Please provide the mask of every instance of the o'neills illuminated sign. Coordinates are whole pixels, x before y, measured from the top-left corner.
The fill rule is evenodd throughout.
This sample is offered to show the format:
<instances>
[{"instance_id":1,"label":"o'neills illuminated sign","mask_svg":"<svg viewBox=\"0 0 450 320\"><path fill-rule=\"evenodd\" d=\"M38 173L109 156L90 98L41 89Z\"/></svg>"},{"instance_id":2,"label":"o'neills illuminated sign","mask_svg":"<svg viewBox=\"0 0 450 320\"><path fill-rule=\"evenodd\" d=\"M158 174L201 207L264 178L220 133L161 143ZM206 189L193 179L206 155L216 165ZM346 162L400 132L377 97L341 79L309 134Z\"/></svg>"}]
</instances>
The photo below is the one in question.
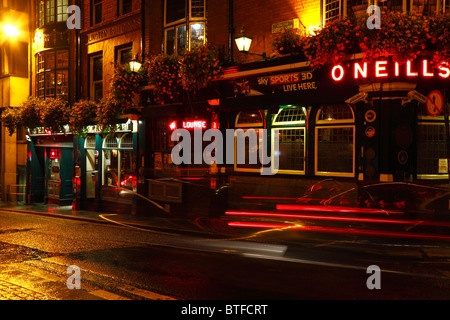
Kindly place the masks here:
<instances>
[{"instance_id":1,"label":"o'neills illuminated sign","mask_svg":"<svg viewBox=\"0 0 450 320\"><path fill-rule=\"evenodd\" d=\"M443 63L436 68L438 69L433 69L429 61L423 58L419 65L417 61L413 63L409 61L403 64L396 62L392 62L385 60L381 60L371 63L359 61L351 63L350 68L345 68L341 65L334 65L331 70L331 78L335 81L340 81L350 76L349 73L351 73L351 77L356 80L361 79L365 79L380 78L378 79L401 77L413 78L417 77L430 78L437 76L443 79L447 79L450 78L450 71L449 64Z\"/></svg>"}]
</instances>

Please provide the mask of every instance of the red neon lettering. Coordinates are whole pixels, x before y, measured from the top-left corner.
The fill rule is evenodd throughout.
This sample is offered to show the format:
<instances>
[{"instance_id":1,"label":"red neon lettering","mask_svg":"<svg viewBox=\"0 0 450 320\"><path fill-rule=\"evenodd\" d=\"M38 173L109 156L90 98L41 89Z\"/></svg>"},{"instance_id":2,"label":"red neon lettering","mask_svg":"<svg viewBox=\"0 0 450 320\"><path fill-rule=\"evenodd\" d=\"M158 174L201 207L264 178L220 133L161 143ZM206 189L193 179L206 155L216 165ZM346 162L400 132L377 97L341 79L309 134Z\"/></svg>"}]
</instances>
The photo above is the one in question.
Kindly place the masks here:
<instances>
[{"instance_id":1,"label":"red neon lettering","mask_svg":"<svg viewBox=\"0 0 450 320\"><path fill-rule=\"evenodd\" d=\"M183 128L188 129L202 128L202 129L206 128L206 121L204 120L198 120L194 121L183 121L182 124Z\"/></svg>"},{"instance_id":2,"label":"red neon lettering","mask_svg":"<svg viewBox=\"0 0 450 320\"><path fill-rule=\"evenodd\" d=\"M363 78L367 78L367 62L365 62L363 63L363 67L362 69L359 63L355 63L354 66L354 78L357 79L359 78L358 74L360 74Z\"/></svg>"},{"instance_id":3,"label":"red neon lettering","mask_svg":"<svg viewBox=\"0 0 450 320\"><path fill-rule=\"evenodd\" d=\"M432 73L428 72L428 62L427 60L423 60L423 76L426 77L433 77L434 75L434 73Z\"/></svg>"},{"instance_id":4,"label":"red neon lettering","mask_svg":"<svg viewBox=\"0 0 450 320\"><path fill-rule=\"evenodd\" d=\"M395 62L395 76L399 76L399 63L397 62Z\"/></svg>"},{"instance_id":5,"label":"red neon lettering","mask_svg":"<svg viewBox=\"0 0 450 320\"><path fill-rule=\"evenodd\" d=\"M332 78L336 81L341 81L344 75L344 70L342 66L341 65L337 65L333 67L332 72ZM340 70L339 76L340 77L336 76L336 70L338 69Z\"/></svg>"},{"instance_id":6,"label":"red neon lettering","mask_svg":"<svg viewBox=\"0 0 450 320\"><path fill-rule=\"evenodd\" d=\"M412 72L411 69L411 61L407 61L407 76L409 77L413 77L418 76L418 73L416 72Z\"/></svg>"},{"instance_id":7,"label":"red neon lettering","mask_svg":"<svg viewBox=\"0 0 450 320\"><path fill-rule=\"evenodd\" d=\"M174 121L170 123L169 126L170 130L174 130L177 129L177 125L176 121Z\"/></svg>"},{"instance_id":8,"label":"red neon lettering","mask_svg":"<svg viewBox=\"0 0 450 320\"><path fill-rule=\"evenodd\" d=\"M387 73L383 73L381 72L386 71L386 67L387 61L376 61L375 66L375 70L376 72L375 76L378 77L387 77L388 75Z\"/></svg>"},{"instance_id":9,"label":"red neon lettering","mask_svg":"<svg viewBox=\"0 0 450 320\"><path fill-rule=\"evenodd\" d=\"M439 76L443 78L448 78L450 75L450 70L447 66L446 68L442 63L438 68L442 71L438 73ZM444 73L441 72L443 71Z\"/></svg>"}]
</instances>

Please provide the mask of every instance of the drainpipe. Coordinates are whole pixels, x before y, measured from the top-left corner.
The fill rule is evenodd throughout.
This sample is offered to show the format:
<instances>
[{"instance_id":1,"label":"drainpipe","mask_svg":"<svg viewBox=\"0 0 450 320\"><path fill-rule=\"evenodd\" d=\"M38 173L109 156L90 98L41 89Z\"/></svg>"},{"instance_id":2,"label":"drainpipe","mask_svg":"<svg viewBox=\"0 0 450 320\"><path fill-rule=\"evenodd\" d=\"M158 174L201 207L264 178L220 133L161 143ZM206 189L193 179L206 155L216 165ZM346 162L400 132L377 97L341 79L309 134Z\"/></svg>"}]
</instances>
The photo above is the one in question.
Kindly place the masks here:
<instances>
[{"instance_id":1,"label":"drainpipe","mask_svg":"<svg viewBox=\"0 0 450 320\"><path fill-rule=\"evenodd\" d=\"M233 0L229 0L229 18L228 35L229 55L229 61L231 64L234 63L233 50L234 27L234 4Z\"/></svg>"}]
</instances>

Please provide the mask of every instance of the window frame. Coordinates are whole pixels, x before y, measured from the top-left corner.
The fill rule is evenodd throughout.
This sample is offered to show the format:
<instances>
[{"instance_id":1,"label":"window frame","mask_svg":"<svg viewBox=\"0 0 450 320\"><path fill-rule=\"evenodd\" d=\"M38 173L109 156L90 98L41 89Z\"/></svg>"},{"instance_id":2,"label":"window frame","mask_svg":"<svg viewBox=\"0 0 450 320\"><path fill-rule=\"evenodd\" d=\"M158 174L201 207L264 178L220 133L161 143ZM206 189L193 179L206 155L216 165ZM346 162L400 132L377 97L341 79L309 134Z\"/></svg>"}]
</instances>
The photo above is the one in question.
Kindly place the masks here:
<instances>
[{"instance_id":1,"label":"window frame","mask_svg":"<svg viewBox=\"0 0 450 320\"><path fill-rule=\"evenodd\" d=\"M57 4L59 0L36 0L35 5L36 3L35 18L36 28L40 28L44 26L53 24L58 23L62 23L67 21L69 15L67 11L69 4L69 0L60 0L66 3L61 4Z\"/></svg>"},{"instance_id":2,"label":"window frame","mask_svg":"<svg viewBox=\"0 0 450 320\"><path fill-rule=\"evenodd\" d=\"M353 109L350 105L346 104L341 104L347 106L351 111L353 118L351 119L327 120L319 120L320 113L324 107L329 107L329 105L321 106L317 112L315 121L314 142L314 174L317 176L353 177L355 177L356 151L356 135L355 114ZM352 129L352 143L353 147L352 154L352 172L347 172L322 171L318 169L319 152L319 148L318 133L320 129L338 129L341 128L348 128Z\"/></svg>"},{"instance_id":3,"label":"window frame","mask_svg":"<svg viewBox=\"0 0 450 320\"><path fill-rule=\"evenodd\" d=\"M57 98L59 97L64 100L68 100L69 92L69 73L70 53L68 49L53 49L44 51L35 53L35 96L44 98L51 97ZM58 80L61 74L65 74L65 80L61 88L66 88L65 94L58 94L59 89ZM58 53L67 53L67 59L62 67L58 63L57 56L58 58ZM53 61L53 65L49 67L47 63L48 61L47 55L49 55L52 54L54 59ZM54 81L54 86L49 86L47 82L52 76ZM50 94L48 90L54 90Z\"/></svg>"},{"instance_id":4,"label":"window frame","mask_svg":"<svg viewBox=\"0 0 450 320\"><path fill-rule=\"evenodd\" d=\"M262 145L261 141L262 141L260 134L259 135L261 129L266 129L265 114L264 110L257 110L241 111L236 115L234 133L234 163L233 167L235 172L261 172L261 168L264 168L260 162L259 155L260 153L259 148L263 148L267 146ZM259 163L260 167L258 168L252 168L238 167L237 160L237 139L236 132L238 129L242 129L245 132L250 129L254 129L257 133L258 152L257 153L257 166ZM261 117L262 122L250 123L239 123L239 119L240 115L245 112L258 112ZM246 154L245 157L246 161L249 160L249 154ZM247 165L252 165L251 163ZM261 151L264 152L264 149Z\"/></svg>"},{"instance_id":5,"label":"window frame","mask_svg":"<svg viewBox=\"0 0 450 320\"><path fill-rule=\"evenodd\" d=\"M271 160L272 170L274 170L275 158L274 145L275 131L278 130L278 135L280 130L303 130L303 170L283 169L280 168L280 161L278 161L279 164L278 173L291 174L295 174L306 175L306 153L307 139L308 129L307 131L308 114L307 109L303 106L288 106L286 107L280 107L279 111L274 117L272 122L271 133ZM284 121L276 122L279 116L284 109L292 109L297 109L301 108L305 116L305 120L289 121ZM279 147L281 143L279 140Z\"/></svg>"},{"instance_id":6,"label":"window frame","mask_svg":"<svg viewBox=\"0 0 450 320\"><path fill-rule=\"evenodd\" d=\"M90 3L90 15L91 13L90 21L90 25L93 26L94 26L103 22L103 0L91 0ZM100 14L100 21L97 21L96 18L97 10L99 10Z\"/></svg>"},{"instance_id":7,"label":"window frame","mask_svg":"<svg viewBox=\"0 0 450 320\"><path fill-rule=\"evenodd\" d=\"M164 38L163 41L164 46L163 51L166 54L180 54L183 50L179 48L179 28L183 26L186 28L185 35L185 40L184 49L188 50L192 49L191 41L192 33L191 31L192 25L199 24L203 24L203 38L202 45L205 45L206 41L207 30L206 17L206 1L203 1L203 15L200 17L192 17L192 4L194 0L185 0L185 16L175 21L167 22L167 0L164 0L163 35ZM168 49L167 45L168 41L167 32L173 30L175 34L174 37L174 46L173 51Z\"/></svg>"},{"instance_id":8,"label":"window frame","mask_svg":"<svg viewBox=\"0 0 450 320\"><path fill-rule=\"evenodd\" d=\"M118 17L131 13L133 10L133 0L117 0L117 15ZM126 12L123 12L124 5L124 1L129 1L130 3L130 11Z\"/></svg>"},{"instance_id":9,"label":"window frame","mask_svg":"<svg viewBox=\"0 0 450 320\"><path fill-rule=\"evenodd\" d=\"M103 98L104 92L103 80L104 76L104 72L103 53L102 51L94 53L93 53L89 55L89 100L92 101L98 101ZM95 80L94 82L94 60L100 57L101 57L102 61L102 79L100 80ZM96 100L95 91L95 87L97 84L101 84L102 88L102 94L100 98Z\"/></svg>"}]
</instances>

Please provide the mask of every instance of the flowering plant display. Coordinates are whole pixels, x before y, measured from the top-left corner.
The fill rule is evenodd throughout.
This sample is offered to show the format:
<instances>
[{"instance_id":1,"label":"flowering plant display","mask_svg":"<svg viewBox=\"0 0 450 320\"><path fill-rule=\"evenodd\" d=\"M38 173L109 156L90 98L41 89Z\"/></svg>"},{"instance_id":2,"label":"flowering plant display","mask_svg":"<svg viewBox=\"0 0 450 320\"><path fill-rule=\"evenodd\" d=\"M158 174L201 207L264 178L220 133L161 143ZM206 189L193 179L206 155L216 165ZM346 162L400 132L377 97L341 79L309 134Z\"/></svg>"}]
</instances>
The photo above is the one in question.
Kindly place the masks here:
<instances>
[{"instance_id":1,"label":"flowering plant display","mask_svg":"<svg viewBox=\"0 0 450 320\"><path fill-rule=\"evenodd\" d=\"M110 95L105 97L100 100L97 106L98 124L101 128L102 133L111 133L115 131L116 125L120 116L123 112L125 110L125 106L118 101L114 97Z\"/></svg>"},{"instance_id":2,"label":"flowering plant display","mask_svg":"<svg viewBox=\"0 0 450 320\"><path fill-rule=\"evenodd\" d=\"M281 54L292 54L296 55L303 54L303 48L305 44L306 37L302 36L298 29L289 29L285 30L282 30L276 34L272 43L274 50Z\"/></svg>"},{"instance_id":3,"label":"flowering plant display","mask_svg":"<svg viewBox=\"0 0 450 320\"><path fill-rule=\"evenodd\" d=\"M43 127L40 114L43 101L42 99L34 97L28 97L25 101L21 103L20 107L19 120L21 125L26 128L31 129L38 127Z\"/></svg>"},{"instance_id":4,"label":"flowering plant display","mask_svg":"<svg viewBox=\"0 0 450 320\"><path fill-rule=\"evenodd\" d=\"M97 116L98 107L97 103L87 100L81 100L76 102L71 106L69 114L69 120L68 124L72 133L76 135L83 136L86 134L86 129L88 125L94 124Z\"/></svg>"},{"instance_id":5,"label":"flowering plant display","mask_svg":"<svg viewBox=\"0 0 450 320\"><path fill-rule=\"evenodd\" d=\"M446 62L450 62L450 14L446 13L447 14L440 14L435 15L429 18L427 28L424 29L427 42L427 48L433 51L433 60L436 65L438 65L445 61Z\"/></svg>"},{"instance_id":6,"label":"flowering plant display","mask_svg":"<svg viewBox=\"0 0 450 320\"><path fill-rule=\"evenodd\" d=\"M1 115L1 119L3 126L7 128L10 136L14 134L15 131L20 124L20 109L18 108L11 107L9 108L5 108L2 113Z\"/></svg>"},{"instance_id":7,"label":"flowering plant display","mask_svg":"<svg viewBox=\"0 0 450 320\"><path fill-rule=\"evenodd\" d=\"M360 28L353 21L347 18L332 20L322 29L314 31L314 34L305 39L304 51L306 56L310 61L312 67L316 68L328 63L336 63L340 61L349 54L356 53L359 49L356 34Z\"/></svg>"},{"instance_id":8,"label":"flowering plant display","mask_svg":"<svg viewBox=\"0 0 450 320\"><path fill-rule=\"evenodd\" d=\"M375 28L369 29L366 24L368 16L359 23L355 20L347 18L336 19L330 22L323 28L316 31L310 36L302 36L299 40L291 35L279 35L275 42L275 48L280 49L285 46L282 42L294 44L296 48L301 44L302 50L293 50L291 54L298 54L303 51L314 69L328 63L340 63L347 55L361 52L365 61L370 61L379 57L391 56L394 61L403 62L414 59L419 55L432 53L434 64L437 65L450 60L450 13L443 13L428 17L414 12L382 12L380 29Z\"/></svg>"},{"instance_id":9,"label":"flowering plant display","mask_svg":"<svg viewBox=\"0 0 450 320\"><path fill-rule=\"evenodd\" d=\"M428 20L420 14L415 13L393 12L383 12L381 16L381 29L370 29L363 25L360 27L360 31L356 35L359 40L359 44L363 54L363 58L369 61L381 56L392 56L393 61L404 62L414 59L426 49L426 38L425 31L428 26Z\"/></svg>"},{"instance_id":10,"label":"flowering plant display","mask_svg":"<svg viewBox=\"0 0 450 320\"><path fill-rule=\"evenodd\" d=\"M219 64L218 51L213 46L206 45L184 52L180 59L180 65L179 74L183 88L187 91L194 94L209 84L211 80L220 74L221 68Z\"/></svg>"},{"instance_id":11,"label":"flowering plant display","mask_svg":"<svg viewBox=\"0 0 450 320\"><path fill-rule=\"evenodd\" d=\"M114 73L111 82L111 92L114 98L119 102L123 104L127 107L131 107L133 103L133 98L140 93L142 87L148 83L148 75L147 71L148 67L148 63L144 62L140 69L136 72L131 70L129 64L116 64L114 69Z\"/></svg>"},{"instance_id":12,"label":"flowering plant display","mask_svg":"<svg viewBox=\"0 0 450 320\"><path fill-rule=\"evenodd\" d=\"M39 104L39 112L42 124L45 129L49 130L53 133L54 132L64 132L64 127L69 121L69 110L68 103L58 98L47 98Z\"/></svg>"},{"instance_id":13,"label":"flowering plant display","mask_svg":"<svg viewBox=\"0 0 450 320\"><path fill-rule=\"evenodd\" d=\"M149 83L155 87L155 94L157 101L163 104L165 103L178 101L182 95L182 86L181 81L179 78L179 72L180 66L178 56L174 55L169 55L161 54L154 57L150 62L148 68Z\"/></svg>"}]
</instances>

